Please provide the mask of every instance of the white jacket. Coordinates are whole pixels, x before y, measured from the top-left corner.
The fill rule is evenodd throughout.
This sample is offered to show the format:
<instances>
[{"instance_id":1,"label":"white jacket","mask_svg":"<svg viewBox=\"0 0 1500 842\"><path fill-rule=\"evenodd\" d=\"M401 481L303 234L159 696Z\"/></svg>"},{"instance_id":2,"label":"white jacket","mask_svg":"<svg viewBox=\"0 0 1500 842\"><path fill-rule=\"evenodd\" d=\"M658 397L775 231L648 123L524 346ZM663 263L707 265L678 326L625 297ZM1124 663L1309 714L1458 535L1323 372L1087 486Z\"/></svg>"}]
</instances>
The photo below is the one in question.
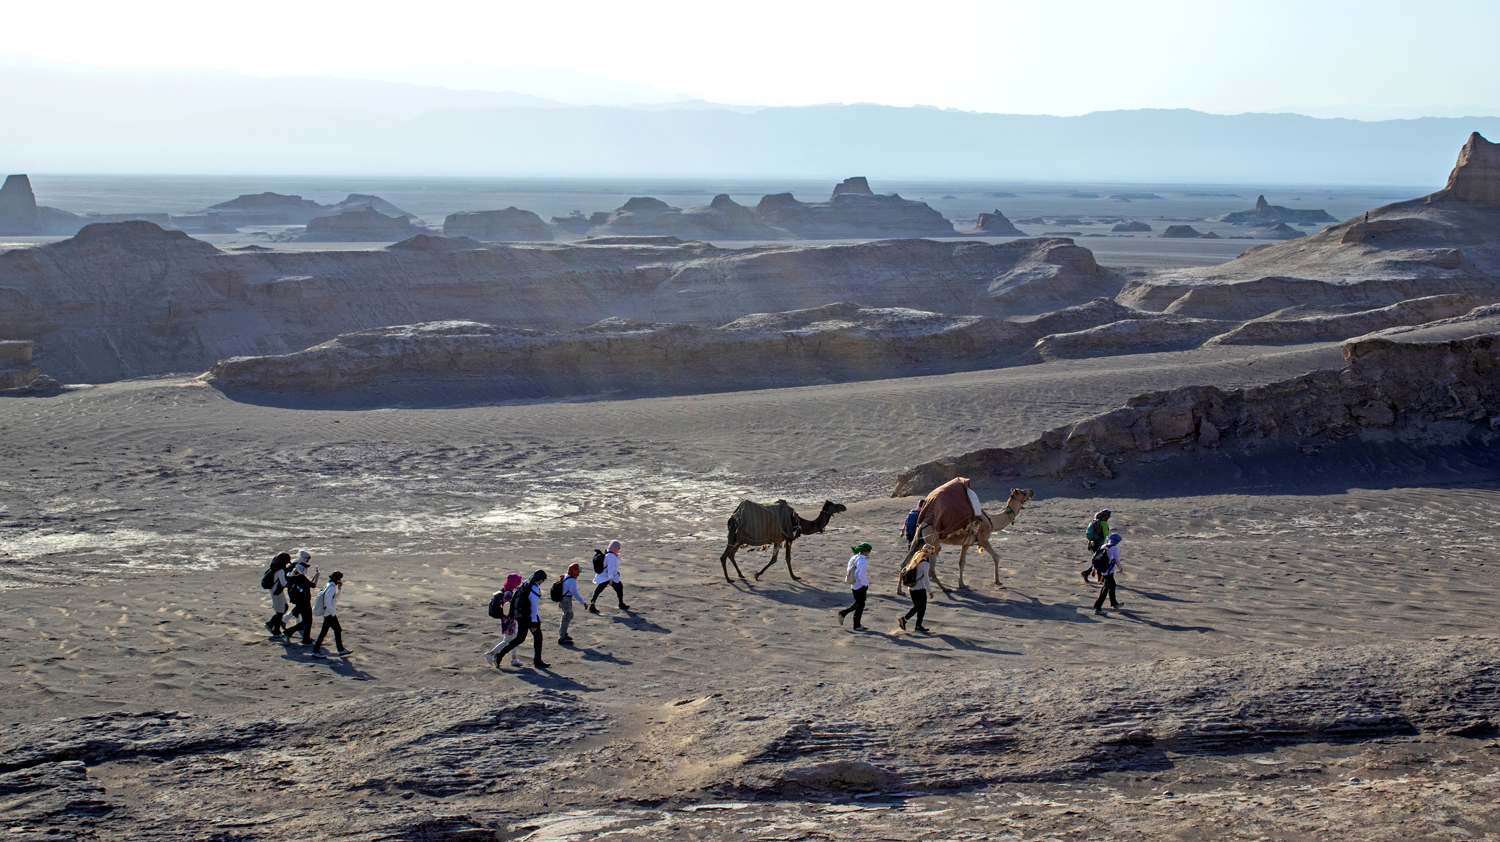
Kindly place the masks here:
<instances>
[{"instance_id":1,"label":"white jacket","mask_svg":"<svg viewBox=\"0 0 1500 842\"><path fill-rule=\"evenodd\" d=\"M333 582L329 582L322 593L324 604L324 617L332 617L337 615L336 599L339 588L337 583Z\"/></svg>"},{"instance_id":2,"label":"white jacket","mask_svg":"<svg viewBox=\"0 0 1500 842\"><path fill-rule=\"evenodd\" d=\"M869 587L869 582L867 575L867 557L863 554L856 554L850 558L846 570L854 570L854 579L850 586L852 590L856 590L862 587Z\"/></svg>"},{"instance_id":3,"label":"white jacket","mask_svg":"<svg viewBox=\"0 0 1500 842\"><path fill-rule=\"evenodd\" d=\"M917 576L916 581L913 585L909 586L909 590L926 590L930 588L930 564L926 559L917 564L916 569Z\"/></svg>"},{"instance_id":4,"label":"white jacket","mask_svg":"<svg viewBox=\"0 0 1500 842\"><path fill-rule=\"evenodd\" d=\"M1103 575L1111 575L1123 572L1123 565L1120 550L1120 545L1108 545L1105 549L1110 565Z\"/></svg>"},{"instance_id":5,"label":"white jacket","mask_svg":"<svg viewBox=\"0 0 1500 842\"><path fill-rule=\"evenodd\" d=\"M619 559L616 553L611 552L605 554L604 558L605 568L601 573L596 574L593 580L594 584L602 584L606 582L620 582L619 567Z\"/></svg>"},{"instance_id":6,"label":"white jacket","mask_svg":"<svg viewBox=\"0 0 1500 842\"><path fill-rule=\"evenodd\" d=\"M530 621L534 623L539 622L539 611L542 599L539 584L528 584L522 586L529 588L530 617Z\"/></svg>"}]
</instances>

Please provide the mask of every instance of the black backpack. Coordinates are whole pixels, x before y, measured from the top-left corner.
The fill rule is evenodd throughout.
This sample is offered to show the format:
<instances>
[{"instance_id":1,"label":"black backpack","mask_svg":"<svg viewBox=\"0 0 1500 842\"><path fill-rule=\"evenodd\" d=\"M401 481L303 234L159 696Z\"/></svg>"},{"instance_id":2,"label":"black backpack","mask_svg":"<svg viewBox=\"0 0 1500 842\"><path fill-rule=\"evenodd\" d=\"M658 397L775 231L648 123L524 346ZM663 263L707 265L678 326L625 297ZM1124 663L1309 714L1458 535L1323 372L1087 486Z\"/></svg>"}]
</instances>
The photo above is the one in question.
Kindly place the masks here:
<instances>
[{"instance_id":1,"label":"black backpack","mask_svg":"<svg viewBox=\"0 0 1500 842\"><path fill-rule=\"evenodd\" d=\"M504 612L507 602L506 593L504 590L495 592L492 596L488 606L488 616L497 619L504 619Z\"/></svg>"},{"instance_id":2,"label":"black backpack","mask_svg":"<svg viewBox=\"0 0 1500 842\"><path fill-rule=\"evenodd\" d=\"M530 582L526 582L514 592L510 605L510 617L519 622L529 623L531 614L530 607L530 597L534 585Z\"/></svg>"},{"instance_id":3,"label":"black backpack","mask_svg":"<svg viewBox=\"0 0 1500 842\"><path fill-rule=\"evenodd\" d=\"M1104 576L1111 567L1111 562L1106 548L1102 548L1094 554L1092 561L1092 568L1100 577Z\"/></svg>"},{"instance_id":4,"label":"black backpack","mask_svg":"<svg viewBox=\"0 0 1500 842\"><path fill-rule=\"evenodd\" d=\"M276 585L275 576L276 571L274 567L268 567L263 576L261 582L262 589L270 590Z\"/></svg>"},{"instance_id":5,"label":"black backpack","mask_svg":"<svg viewBox=\"0 0 1500 842\"><path fill-rule=\"evenodd\" d=\"M902 578L903 584L909 587L916 584L919 578L917 568L915 565L904 571Z\"/></svg>"},{"instance_id":6,"label":"black backpack","mask_svg":"<svg viewBox=\"0 0 1500 842\"><path fill-rule=\"evenodd\" d=\"M294 574L288 581L288 592L290 600L294 603L303 603L309 600L310 596L309 581L303 576Z\"/></svg>"},{"instance_id":7,"label":"black backpack","mask_svg":"<svg viewBox=\"0 0 1500 842\"><path fill-rule=\"evenodd\" d=\"M564 578L560 578L553 583L549 592L550 599L554 602L560 603L564 597Z\"/></svg>"},{"instance_id":8,"label":"black backpack","mask_svg":"<svg viewBox=\"0 0 1500 842\"><path fill-rule=\"evenodd\" d=\"M600 574L604 572L606 568L605 553L596 547L592 561L595 574Z\"/></svg>"}]
</instances>

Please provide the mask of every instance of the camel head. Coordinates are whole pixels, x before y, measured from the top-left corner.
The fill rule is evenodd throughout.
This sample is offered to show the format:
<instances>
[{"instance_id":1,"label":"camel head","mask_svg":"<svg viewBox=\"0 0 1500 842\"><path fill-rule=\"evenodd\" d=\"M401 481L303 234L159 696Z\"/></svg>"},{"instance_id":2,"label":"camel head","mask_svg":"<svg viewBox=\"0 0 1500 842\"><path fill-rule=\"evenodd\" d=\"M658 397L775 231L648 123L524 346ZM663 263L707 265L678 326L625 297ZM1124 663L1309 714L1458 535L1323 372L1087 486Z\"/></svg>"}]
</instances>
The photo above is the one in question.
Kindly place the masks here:
<instances>
[{"instance_id":1,"label":"camel head","mask_svg":"<svg viewBox=\"0 0 1500 842\"><path fill-rule=\"evenodd\" d=\"M845 505L826 500L825 501L821 510L831 515L845 512L847 508Z\"/></svg>"},{"instance_id":2,"label":"camel head","mask_svg":"<svg viewBox=\"0 0 1500 842\"><path fill-rule=\"evenodd\" d=\"M1018 508L1026 502L1032 499L1035 495L1033 489L1026 489L1012 488L1009 495L1008 504Z\"/></svg>"}]
</instances>

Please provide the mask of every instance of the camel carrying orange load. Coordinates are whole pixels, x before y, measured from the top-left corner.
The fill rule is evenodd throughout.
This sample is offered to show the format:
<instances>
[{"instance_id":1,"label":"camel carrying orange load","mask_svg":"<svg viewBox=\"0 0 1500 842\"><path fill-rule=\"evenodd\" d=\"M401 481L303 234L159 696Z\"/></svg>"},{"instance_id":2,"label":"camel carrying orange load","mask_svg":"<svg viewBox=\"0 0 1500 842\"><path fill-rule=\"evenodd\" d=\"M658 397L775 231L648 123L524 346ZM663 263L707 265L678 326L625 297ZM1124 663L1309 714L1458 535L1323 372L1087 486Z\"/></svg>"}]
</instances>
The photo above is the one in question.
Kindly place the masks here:
<instances>
[{"instance_id":1,"label":"camel carrying orange load","mask_svg":"<svg viewBox=\"0 0 1500 842\"><path fill-rule=\"evenodd\" d=\"M978 496L970 487L970 479L960 477L951 480L928 494L918 514L918 524L926 524L935 529L939 538L947 538L969 529L979 522L983 514Z\"/></svg>"}]
</instances>

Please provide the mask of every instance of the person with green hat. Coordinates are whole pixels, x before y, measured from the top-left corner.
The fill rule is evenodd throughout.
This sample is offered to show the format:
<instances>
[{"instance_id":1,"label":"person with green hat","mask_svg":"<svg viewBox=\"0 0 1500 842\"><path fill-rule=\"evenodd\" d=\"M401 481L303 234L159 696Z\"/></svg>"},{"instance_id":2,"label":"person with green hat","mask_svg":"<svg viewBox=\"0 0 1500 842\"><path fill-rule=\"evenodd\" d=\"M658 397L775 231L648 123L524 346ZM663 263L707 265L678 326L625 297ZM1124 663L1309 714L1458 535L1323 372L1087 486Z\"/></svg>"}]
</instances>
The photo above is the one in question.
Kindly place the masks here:
<instances>
[{"instance_id":1,"label":"person with green hat","mask_svg":"<svg viewBox=\"0 0 1500 842\"><path fill-rule=\"evenodd\" d=\"M854 601L852 605L838 612L841 626L850 612L854 615L853 630L863 630L862 617L869 586L867 571L868 554L873 551L872 545L867 542L861 542L851 548L853 555L848 562L846 570L846 583L850 585Z\"/></svg>"}]
</instances>

